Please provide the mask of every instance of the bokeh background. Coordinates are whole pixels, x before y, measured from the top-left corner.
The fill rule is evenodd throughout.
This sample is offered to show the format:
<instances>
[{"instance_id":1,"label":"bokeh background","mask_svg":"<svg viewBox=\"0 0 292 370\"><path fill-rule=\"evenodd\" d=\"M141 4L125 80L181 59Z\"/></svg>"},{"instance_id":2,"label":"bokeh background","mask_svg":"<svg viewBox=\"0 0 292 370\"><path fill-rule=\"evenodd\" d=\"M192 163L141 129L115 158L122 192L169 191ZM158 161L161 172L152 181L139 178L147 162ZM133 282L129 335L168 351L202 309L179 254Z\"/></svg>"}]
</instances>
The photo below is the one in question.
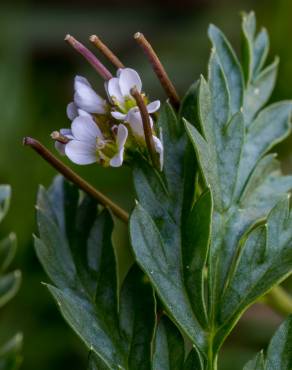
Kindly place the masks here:
<instances>
[{"instance_id":1,"label":"bokeh background","mask_svg":"<svg viewBox=\"0 0 292 370\"><path fill-rule=\"evenodd\" d=\"M271 55L278 54L281 58L279 78L272 100L287 99L292 96L292 50L290 46L292 30L291 16L292 12L292 0L229 0L164 0L103 0L46 0L6 1L0 0L0 183L10 183L13 188L13 198L9 215L1 227L0 237L13 229L18 234L18 253L15 265L23 270L23 283L19 294L0 314L0 341L20 329L24 333L23 370L85 370L87 351L63 321L46 289L40 283L48 280L35 257L31 236L35 231L34 205L38 184L49 185L55 172L29 149L22 146L22 136L29 135L36 137L49 147L53 148L49 135L54 129L70 125L64 109L72 96L74 74L85 75L98 90L102 91L103 83L86 62L63 42L64 35L69 32L85 43L89 35L96 33L113 48L127 66L135 67L143 77L145 89L152 97L166 99L144 56L131 37L135 31L142 31L152 41L181 96L200 73L205 73L210 46L205 32L211 21L222 28L240 51L240 11L254 9L257 14L259 24L267 27L271 37ZM221 369L236 370L259 349L265 346L281 319L266 308L256 305L244 316L224 347L222 354ZM71 166L97 187L127 209L132 207L132 187L130 173L126 168L104 170L95 165L84 168ZM119 223L115 237L118 242L122 265L126 266L131 259L125 228ZM292 171L291 138L277 148L283 161L283 167L286 172Z\"/></svg>"}]
</instances>

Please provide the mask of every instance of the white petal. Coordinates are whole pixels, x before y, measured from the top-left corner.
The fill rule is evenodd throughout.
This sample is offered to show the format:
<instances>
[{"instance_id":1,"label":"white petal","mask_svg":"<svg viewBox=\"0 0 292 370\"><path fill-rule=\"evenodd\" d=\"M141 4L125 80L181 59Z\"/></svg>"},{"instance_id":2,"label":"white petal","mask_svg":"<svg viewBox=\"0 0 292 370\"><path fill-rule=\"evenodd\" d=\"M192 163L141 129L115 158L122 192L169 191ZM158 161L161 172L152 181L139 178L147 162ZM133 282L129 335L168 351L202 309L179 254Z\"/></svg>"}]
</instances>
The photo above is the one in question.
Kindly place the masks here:
<instances>
[{"instance_id":1,"label":"white petal","mask_svg":"<svg viewBox=\"0 0 292 370\"><path fill-rule=\"evenodd\" d=\"M123 104L124 102L124 98L120 89L119 83L119 79L117 78L111 78L105 85L108 96L111 101L113 96L119 103Z\"/></svg>"},{"instance_id":2,"label":"white petal","mask_svg":"<svg viewBox=\"0 0 292 370\"><path fill-rule=\"evenodd\" d=\"M92 115L89 113L88 113L85 111L81 109L78 109L78 115L81 116L85 116L91 118L92 118Z\"/></svg>"},{"instance_id":3,"label":"white petal","mask_svg":"<svg viewBox=\"0 0 292 370\"><path fill-rule=\"evenodd\" d=\"M66 110L67 116L70 120L74 120L78 115L77 108L74 102L72 102L68 104Z\"/></svg>"},{"instance_id":4,"label":"white petal","mask_svg":"<svg viewBox=\"0 0 292 370\"><path fill-rule=\"evenodd\" d=\"M61 130L60 128L60 133L64 136L65 136L70 139L74 139L74 137L73 137L71 129L63 128Z\"/></svg>"},{"instance_id":5,"label":"white petal","mask_svg":"<svg viewBox=\"0 0 292 370\"><path fill-rule=\"evenodd\" d=\"M55 141L55 147L58 152L62 155L65 155L65 150L66 144L61 143L57 141Z\"/></svg>"},{"instance_id":6,"label":"white petal","mask_svg":"<svg viewBox=\"0 0 292 370\"><path fill-rule=\"evenodd\" d=\"M77 89L80 83L83 84L87 85L87 86L91 87L91 86L88 80L84 77L77 75L76 74L74 81L74 90L78 90Z\"/></svg>"},{"instance_id":7,"label":"white petal","mask_svg":"<svg viewBox=\"0 0 292 370\"><path fill-rule=\"evenodd\" d=\"M129 124L134 135L135 136L144 137L144 133L142 119L139 110L136 108L132 108L128 113L126 119L126 120Z\"/></svg>"},{"instance_id":8,"label":"white petal","mask_svg":"<svg viewBox=\"0 0 292 370\"><path fill-rule=\"evenodd\" d=\"M134 87L136 87L139 92L141 92L142 86L142 82L138 73L134 70L129 68L124 68L126 69L122 69L119 75L119 85L123 96L130 96L130 90Z\"/></svg>"},{"instance_id":9,"label":"white petal","mask_svg":"<svg viewBox=\"0 0 292 370\"><path fill-rule=\"evenodd\" d=\"M78 116L72 123L71 127L73 135L75 139L90 143L96 143L96 138L98 137L102 139L103 139L103 136L99 128L93 120L92 118L83 116Z\"/></svg>"},{"instance_id":10,"label":"white petal","mask_svg":"<svg viewBox=\"0 0 292 370\"><path fill-rule=\"evenodd\" d=\"M113 167L120 167L122 165L123 161L124 147L122 147L119 151L110 161L110 166Z\"/></svg>"},{"instance_id":11,"label":"white petal","mask_svg":"<svg viewBox=\"0 0 292 370\"><path fill-rule=\"evenodd\" d=\"M155 112L159 110L160 106L160 102L161 101L157 100L155 101L154 101L150 103L147 106L147 110L149 114L150 112L150 114Z\"/></svg>"},{"instance_id":12,"label":"white petal","mask_svg":"<svg viewBox=\"0 0 292 370\"><path fill-rule=\"evenodd\" d=\"M106 103L104 99L99 96L92 88L87 80L79 76L75 78L75 88L74 101L77 107L89 113L94 113L101 114L105 113L105 107Z\"/></svg>"},{"instance_id":13,"label":"white petal","mask_svg":"<svg viewBox=\"0 0 292 370\"><path fill-rule=\"evenodd\" d=\"M128 122L135 136L143 137L144 139L144 131L142 119L140 112L138 108L134 107L128 113L125 121ZM151 129L153 126L153 120L150 116L150 123Z\"/></svg>"},{"instance_id":14,"label":"white petal","mask_svg":"<svg viewBox=\"0 0 292 370\"><path fill-rule=\"evenodd\" d=\"M97 161L96 146L92 144L89 144L89 143L76 140L73 140L66 144L65 149L65 153L70 160L75 163L80 165L84 165L93 163Z\"/></svg>"},{"instance_id":15,"label":"white petal","mask_svg":"<svg viewBox=\"0 0 292 370\"><path fill-rule=\"evenodd\" d=\"M118 120L125 120L127 115L116 111L112 111L111 113L112 117L113 117Z\"/></svg>"},{"instance_id":16,"label":"white petal","mask_svg":"<svg viewBox=\"0 0 292 370\"><path fill-rule=\"evenodd\" d=\"M128 136L128 130L125 125L121 124L118 127L117 138L116 138L119 150L124 147L125 144Z\"/></svg>"},{"instance_id":17,"label":"white petal","mask_svg":"<svg viewBox=\"0 0 292 370\"><path fill-rule=\"evenodd\" d=\"M163 165L163 156L164 158L163 147L162 142L155 136L153 134L153 139L156 152L159 154L160 162L160 168L162 171Z\"/></svg>"},{"instance_id":18,"label":"white petal","mask_svg":"<svg viewBox=\"0 0 292 370\"><path fill-rule=\"evenodd\" d=\"M120 77L120 75L122 71L124 68L119 68L117 71L116 75L118 76L116 77Z\"/></svg>"}]
</instances>

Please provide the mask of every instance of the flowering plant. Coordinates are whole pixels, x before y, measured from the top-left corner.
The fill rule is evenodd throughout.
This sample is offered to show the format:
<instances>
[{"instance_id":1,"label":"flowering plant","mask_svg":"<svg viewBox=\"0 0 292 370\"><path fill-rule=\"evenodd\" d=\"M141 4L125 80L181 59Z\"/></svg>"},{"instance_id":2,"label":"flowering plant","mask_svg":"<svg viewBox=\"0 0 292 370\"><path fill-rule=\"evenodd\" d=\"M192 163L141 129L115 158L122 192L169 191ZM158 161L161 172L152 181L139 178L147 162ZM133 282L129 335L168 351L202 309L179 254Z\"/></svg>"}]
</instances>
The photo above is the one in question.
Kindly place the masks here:
<instances>
[{"instance_id":1,"label":"flowering plant","mask_svg":"<svg viewBox=\"0 0 292 370\"><path fill-rule=\"evenodd\" d=\"M269 44L268 34L264 28L257 34L255 14L251 12L242 18L243 54L241 63L223 33L212 24L208 32L212 45L207 78L200 76L181 100L153 49L141 33L134 36L147 55L169 99L161 108L158 100L151 102L143 92L141 79L135 70L126 67L96 35L89 38L117 69L117 78L86 48L70 35L65 40L87 59L105 81L105 95L99 96L84 77L76 76L74 101L68 105L67 112L72 123L70 129L62 129L51 134L58 150L74 162L82 165L97 162L103 166L119 167L124 163L132 167L136 194L136 204L130 215L78 176L37 141L31 138L24 139L66 178L57 177L49 189L40 188L37 203L37 214L39 234L35 241L37 255L53 284L47 284L64 318L85 344L89 352L89 369L184 369L217 369L218 354L226 338L247 308L259 300L264 300L283 313L290 311L288 294L278 285L292 272L292 217L289 204L289 192L292 186L292 177L282 175L279 163L269 149L290 134L292 101L279 102L264 107L270 96L276 79L278 60L265 67ZM260 352L244 369L292 369L292 321L289 317L277 331L266 353ZM129 224L130 239L135 261L121 285L118 280L118 264L111 238L113 223L111 213Z\"/></svg>"}]
</instances>

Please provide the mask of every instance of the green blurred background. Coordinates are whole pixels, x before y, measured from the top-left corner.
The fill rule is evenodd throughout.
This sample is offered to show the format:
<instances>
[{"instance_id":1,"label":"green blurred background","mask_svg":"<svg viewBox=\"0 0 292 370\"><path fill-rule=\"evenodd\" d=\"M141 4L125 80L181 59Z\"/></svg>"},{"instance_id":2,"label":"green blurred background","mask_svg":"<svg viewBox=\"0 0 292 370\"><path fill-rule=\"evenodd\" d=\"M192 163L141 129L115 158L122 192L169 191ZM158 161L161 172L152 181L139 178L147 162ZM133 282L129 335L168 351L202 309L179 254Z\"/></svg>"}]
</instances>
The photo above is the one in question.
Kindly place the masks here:
<instances>
[{"instance_id":1,"label":"green blurred background","mask_svg":"<svg viewBox=\"0 0 292 370\"><path fill-rule=\"evenodd\" d=\"M20 293L0 314L0 341L20 329L24 334L24 357L23 370L81 370L86 368L86 350L62 320L50 296L40 282L48 280L36 259L32 243L32 235L35 231L34 205L38 184L49 185L55 172L29 149L22 146L22 137L28 134L37 138L53 149L49 134L55 129L70 125L65 112L66 105L72 98L74 74L86 75L99 92L103 90L102 81L79 55L63 42L64 34L69 33L86 43L89 35L96 33L112 47L126 65L136 68L143 76L145 91L155 98L166 99L144 56L131 37L135 31L143 31L153 43L181 96L200 73L204 73L210 47L206 34L207 26L211 22L223 28L238 50L240 42L240 11L254 9L257 14L259 24L267 27L271 36L272 54L278 54L281 58L279 78L272 100L290 98L292 93L292 50L290 46L292 4L291 0L240 1L176 0L165 1L161 0L136 1L132 0L76 0L72 1L58 0L7 2L0 2L0 183L10 183L13 188L13 198L9 215L1 227L1 236L12 230L16 231L19 243L18 254L15 265L22 269L24 278ZM221 369L236 370L259 349L265 346L281 319L263 306L254 306L243 318L227 342L222 353ZM132 185L129 171L125 168L104 170L95 165L84 167L71 166L128 210L132 204ZM125 267L131 258L127 242L127 234L123 225L118 224L115 240L119 240L121 263ZM292 170L291 139L278 148L285 172Z\"/></svg>"}]
</instances>

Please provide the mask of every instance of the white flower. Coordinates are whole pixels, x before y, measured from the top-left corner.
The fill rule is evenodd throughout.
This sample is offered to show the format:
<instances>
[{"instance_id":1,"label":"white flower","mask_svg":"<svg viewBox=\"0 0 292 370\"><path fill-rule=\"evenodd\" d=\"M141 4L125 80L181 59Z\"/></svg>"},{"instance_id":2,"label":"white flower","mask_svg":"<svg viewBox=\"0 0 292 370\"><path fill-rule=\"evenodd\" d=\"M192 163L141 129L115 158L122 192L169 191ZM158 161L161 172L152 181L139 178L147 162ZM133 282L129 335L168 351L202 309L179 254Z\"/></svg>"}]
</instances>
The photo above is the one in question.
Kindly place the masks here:
<instances>
[{"instance_id":1,"label":"white flower","mask_svg":"<svg viewBox=\"0 0 292 370\"><path fill-rule=\"evenodd\" d=\"M102 161L107 165L114 167L122 166L124 153L124 148L128 135L128 130L125 125L121 124L118 126L113 128L113 133L114 139L106 139L97 125L91 117L87 116L78 116L72 121L71 130L63 129L59 132L70 140L65 144L56 143L57 149L62 153L63 153L73 162L80 165L84 165Z\"/></svg>"},{"instance_id":2,"label":"white flower","mask_svg":"<svg viewBox=\"0 0 292 370\"><path fill-rule=\"evenodd\" d=\"M142 118L138 107L137 107L135 99L131 95L131 89L136 87L140 94L142 90L142 83L139 75L135 70L128 68L118 69L117 76L111 79L106 83L106 90L109 98L115 106L116 110L112 111L111 114L115 119L128 123L134 136L145 139ZM153 136L156 152L159 153L161 168L163 164L163 147L161 142L154 134ZM160 107L160 101L157 100L147 104L147 110L149 114L155 113ZM150 115L150 119L151 129L153 126L153 121Z\"/></svg>"},{"instance_id":3,"label":"white flower","mask_svg":"<svg viewBox=\"0 0 292 370\"><path fill-rule=\"evenodd\" d=\"M74 120L78 116L90 116L90 114L105 114L107 105L106 101L95 92L90 84L86 78L80 76L76 76L74 82L74 101L68 104L67 109L67 115L70 120Z\"/></svg>"},{"instance_id":4,"label":"white flower","mask_svg":"<svg viewBox=\"0 0 292 370\"><path fill-rule=\"evenodd\" d=\"M135 87L141 94L142 88L142 83L139 74L134 70L130 68L125 68L123 69L119 69L117 73L117 77L110 79L105 85L108 96L112 103L116 106L117 110L113 111L112 114L113 117L119 120L125 120L129 111L137 106L135 100L131 95L131 89ZM148 113L153 113L157 111L160 107L160 101L158 100L147 105Z\"/></svg>"}]
</instances>

